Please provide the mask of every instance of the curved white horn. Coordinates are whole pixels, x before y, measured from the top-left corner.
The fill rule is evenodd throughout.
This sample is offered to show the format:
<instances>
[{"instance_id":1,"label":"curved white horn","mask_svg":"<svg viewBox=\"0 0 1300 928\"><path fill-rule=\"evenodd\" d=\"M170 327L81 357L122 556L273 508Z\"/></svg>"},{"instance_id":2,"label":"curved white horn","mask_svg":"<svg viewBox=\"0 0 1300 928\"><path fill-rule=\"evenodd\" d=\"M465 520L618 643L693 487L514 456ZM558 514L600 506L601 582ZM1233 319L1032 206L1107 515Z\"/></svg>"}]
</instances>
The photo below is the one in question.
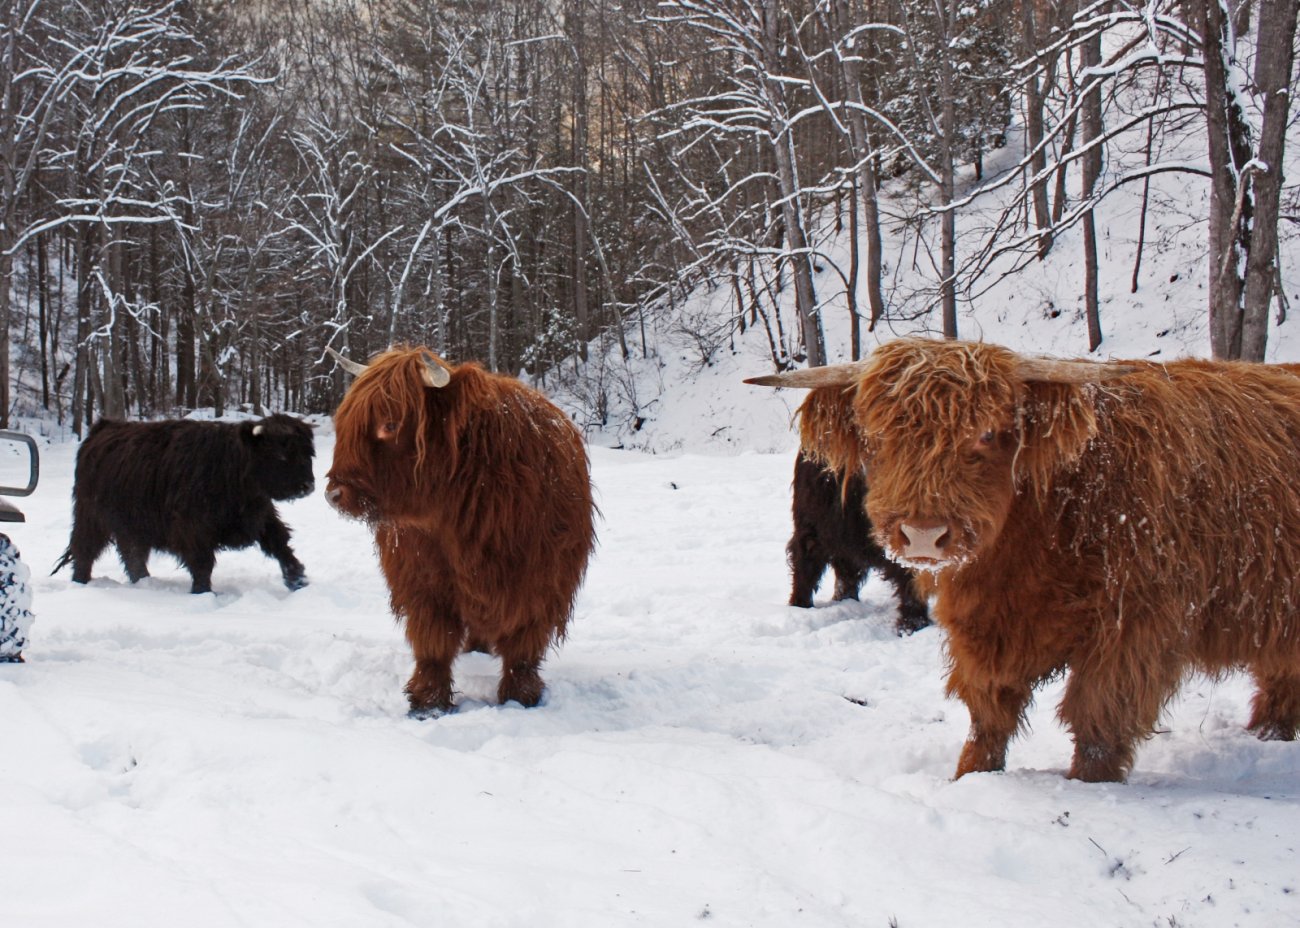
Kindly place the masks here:
<instances>
[{"instance_id":1,"label":"curved white horn","mask_svg":"<svg viewBox=\"0 0 1300 928\"><path fill-rule=\"evenodd\" d=\"M450 372L428 352L421 352L421 358L424 363L421 373L422 379L427 386L433 388L443 388L450 382Z\"/></svg>"},{"instance_id":2,"label":"curved white horn","mask_svg":"<svg viewBox=\"0 0 1300 928\"><path fill-rule=\"evenodd\" d=\"M840 386L848 386L856 383L868 363L864 361L796 370L783 373L755 377L744 380L746 384L775 387L789 387L810 388Z\"/></svg>"},{"instance_id":3,"label":"curved white horn","mask_svg":"<svg viewBox=\"0 0 1300 928\"><path fill-rule=\"evenodd\" d=\"M355 376L358 376L367 370L367 365L346 358L333 348L327 346L326 351L335 358L337 363L347 371Z\"/></svg>"}]
</instances>

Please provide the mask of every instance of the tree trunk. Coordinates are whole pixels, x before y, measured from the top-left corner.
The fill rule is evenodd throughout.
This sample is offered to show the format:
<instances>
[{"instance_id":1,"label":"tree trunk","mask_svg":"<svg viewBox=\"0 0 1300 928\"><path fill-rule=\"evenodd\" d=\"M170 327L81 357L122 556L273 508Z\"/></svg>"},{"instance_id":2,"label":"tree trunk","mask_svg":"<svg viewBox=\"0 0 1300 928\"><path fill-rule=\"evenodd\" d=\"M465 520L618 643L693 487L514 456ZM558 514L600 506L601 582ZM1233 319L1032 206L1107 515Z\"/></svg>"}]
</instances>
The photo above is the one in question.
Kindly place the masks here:
<instances>
[{"instance_id":1,"label":"tree trunk","mask_svg":"<svg viewBox=\"0 0 1300 928\"><path fill-rule=\"evenodd\" d=\"M1262 170L1252 174L1254 213L1250 228L1249 257L1247 261L1243 313L1241 355L1242 360L1262 362L1265 357L1270 304L1275 290L1278 237L1277 224L1283 180L1282 169L1290 107L1289 82L1293 64L1293 43L1297 26L1298 0L1260 0L1259 17L1260 24L1254 71L1254 92L1263 102L1263 118L1256 156Z\"/></svg>"},{"instance_id":2,"label":"tree trunk","mask_svg":"<svg viewBox=\"0 0 1300 928\"><path fill-rule=\"evenodd\" d=\"M14 261L12 255L4 250L5 242L0 238L0 428L9 428L10 390L10 354L11 290L12 274Z\"/></svg>"},{"instance_id":3,"label":"tree trunk","mask_svg":"<svg viewBox=\"0 0 1300 928\"><path fill-rule=\"evenodd\" d=\"M195 344L195 321L197 309L197 296L192 270L185 269L182 293L182 303L175 322L176 345L176 405L191 409L198 407Z\"/></svg>"},{"instance_id":4,"label":"tree trunk","mask_svg":"<svg viewBox=\"0 0 1300 928\"><path fill-rule=\"evenodd\" d=\"M0 8L0 119L0 428L9 428L11 288L14 263L13 249L17 240L18 157L17 142L18 130L14 83L15 74L20 66L17 44L18 30L18 10L6 1Z\"/></svg>"},{"instance_id":5,"label":"tree trunk","mask_svg":"<svg viewBox=\"0 0 1300 928\"><path fill-rule=\"evenodd\" d=\"M586 258L589 236L587 208L590 202L587 192L587 138L589 114L588 106L585 25L582 0L578 0L571 5L573 34L572 38L575 63L573 109L572 164L581 170L574 175L574 194L577 201L573 207L573 237L572 250L573 304L577 338L577 351L580 358L586 362L588 355L587 341L592 337L586 267Z\"/></svg>"},{"instance_id":6,"label":"tree trunk","mask_svg":"<svg viewBox=\"0 0 1300 928\"><path fill-rule=\"evenodd\" d=\"M784 123L785 97L783 86L776 77L780 71L779 38L778 22L782 14L779 0L763 0L765 85L770 99L772 124L769 130L776 164L782 215L789 261L795 286L796 310L800 320L808 366L815 367L825 365L825 354L802 209L802 193L798 178L792 127Z\"/></svg>"},{"instance_id":7,"label":"tree trunk","mask_svg":"<svg viewBox=\"0 0 1300 928\"><path fill-rule=\"evenodd\" d=\"M1033 73L1025 86L1026 142L1032 152L1029 169L1032 178L1031 189L1035 226L1040 231L1037 253L1040 260L1046 257L1053 243L1052 226L1046 173L1047 161L1046 149L1042 145L1045 134L1044 108L1045 97L1038 73ZM1028 0L1022 0L1022 30L1025 52L1032 54L1038 51L1037 4Z\"/></svg>"},{"instance_id":8,"label":"tree trunk","mask_svg":"<svg viewBox=\"0 0 1300 928\"><path fill-rule=\"evenodd\" d=\"M110 242L106 248L105 260L100 272L107 283L108 293L103 303L103 308L106 312L98 328L103 334L103 339L97 339L96 350L98 364L102 366L99 390L103 414L109 418L122 419L126 414L125 392L123 383L122 318L124 311L119 302L123 299L121 264L122 245L117 242Z\"/></svg>"},{"instance_id":9,"label":"tree trunk","mask_svg":"<svg viewBox=\"0 0 1300 928\"><path fill-rule=\"evenodd\" d=\"M1202 54L1206 94L1206 122L1211 173L1210 188L1208 294L1212 356L1221 359L1240 359L1243 312L1242 257L1248 253L1249 242L1242 230L1248 228L1253 207L1249 195L1249 177L1242 174L1251 157L1248 129L1238 100L1229 87L1230 24L1224 8L1217 0L1192 0L1188 3L1192 25L1202 36Z\"/></svg>"},{"instance_id":10,"label":"tree trunk","mask_svg":"<svg viewBox=\"0 0 1300 928\"><path fill-rule=\"evenodd\" d=\"M885 313L882 283L883 249L880 225L875 156L862 107L864 102L861 90L861 66L857 55L851 55L842 60L847 100L852 104L847 117L853 150L853 156L859 163L859 194L862 200L862 217L867 241L866 254L866 284L870 316L868 330L872 330ZM844 35L852 28L853 20L846 0L838 0L835 4L836 30ZM858 320L855 314L852 348L854 360L860 356L860 340L857 330Z\"/></svg>"},{"instance_id":11,"label":"tree trunk","mask_svg":"<svg viewBox=\"0 0 1300 928\"><path fill-rule=\"evenodd\" d=\"M955 198L955 153L956 121L953 64L950 49L944 46L939 55L941 111L939 133L940 185L941 205L945 208L941 216L941 290L943 333L946 338L958 338L958 327L956 296L956 224L955 210L950 207ZM945 3L945 36L950 33L953 20L951 0Z\"/></svg>"},{"instance_id":12,"label":"tree trunk","mask_svg":"<svg viewBox=\"0 0 1300 928\"><path fill-rule=\"evenodd\" d=\"M494 372L500 372L500 314L495 243L492 238L491 218L485 209L485 229L489 237L486 247L485 260L486 264L488 312L488 369Z\"/></svg>"},{"instance_id":13,"label":"tree trunk","mask_svg":"<svg viewBox=\"0 0 1300 928\"><path fill-rule=\"evenodd\" d=\"M90 401L90 370L92 359L88 342L91 334L91 305L92 293L90 277L92 255L95 241L95 232L93 224L85 223L78 229L76 270L77 278L77 333L73 396L73 432L81 437L93 414L93 405Z\"/></svg>"},{"instance_id":14,"label":"tree trunk","mask_svg":"<svg viewBox=\"0 0 1300 928\"><path fill-rule=\"evenodd\" d=\"M861 355L860 314L858 310L857 295L859 272L859 232L857 179L850 179L850 220L849 224L850 234L850 265L847 286L847 308L849 315L851 360L859 360Z\"/></svg>"},{"instance_id":15,"label":"tree trunk","mask_svg":"<svg viewBox=\"0 0 1300 928\"><path fill-rule=\"evenodd\" d=\"M1100 138L1102 133L1102 106L1100 84L1085 95L1082 108L1082 142L1086 152L1082 160L1082 198L1086 202L1093 197L1102 169L1102 153L1099 145L1088 146ZM1085 311L1089 340L1089 351L1097 350L1102 340L1099 310L1098 252L1094 212L1090 207L1083 217L1083 232L1085 252ZM1085 42L1081 49L1083 66L1082 83L1085 88L1090 81L1089 69L1099 67L1101 63L1101 36L1096 34Z\"/></svg>"},{"instance_id":16,"label":"tree trunk","mask_svg":"<svg viewBox=\"0 0 1300 928\"><path fill-rule=\"evenodd\" d=\"M49 350L50 304L47 243L46 235L43 233L37 236L36 246L38 283L38 330L42 393L42 407L48 412L50 403L50 362L52 354Z\"/></svg>"}]
</instances>

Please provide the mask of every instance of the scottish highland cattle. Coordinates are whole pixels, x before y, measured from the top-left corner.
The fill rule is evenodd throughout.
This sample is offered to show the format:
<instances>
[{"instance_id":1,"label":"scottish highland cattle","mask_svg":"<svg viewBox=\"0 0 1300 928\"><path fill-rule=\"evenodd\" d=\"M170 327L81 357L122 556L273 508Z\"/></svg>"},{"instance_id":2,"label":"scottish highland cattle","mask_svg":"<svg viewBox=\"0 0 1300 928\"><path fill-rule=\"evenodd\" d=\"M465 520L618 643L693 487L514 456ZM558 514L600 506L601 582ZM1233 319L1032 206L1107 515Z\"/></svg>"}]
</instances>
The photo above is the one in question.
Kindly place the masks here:
<instances>
[{"instance_id":1,"label":"scottish highland cattle","mask_svg":"<svg viewBox=\"0 0 1300 928\"><path fill-rule=\"evenodd\" d=\"M339 360L357 376L335 413L336 445L325 496L338 511L371 524L394 615L403 621L416 664L406 689L413 717L437 716L453 708L453 661L463 650L489 650L502 660L498 699L534 707L544 693L539 668L549 648L564 636L594 542L593 503L585 445L576 427L543 395L512 378L487 372L473 363L452 366L421 348L394 348L365 365Z\"/></svg>"},{"instance_id":2,"label":"scottish highland cattle","mask_svg":"<svg viewBox=\"0 0 1300 928\"><path fill-rule=\"evenodd\" d=\"M234 424L190 421L130 422L99 420L78 449L73 488L73 525L69 547L54 568L55 572L71 562L74 582L88 583L95 560L109 543L115 544L128 577L133 583L149 575L147 564L152 549L173 554L192 576L191 593L210 592L216 551L243 548L256 544L279 563L285 585L293 591L306 585L305 571L289 544L290 532L279 517L273 502L300 498L312 492L314 445L311 426L287 414Z\"/></svg>"},{"instance_id":3,"label":"scottish highland cattle","mask_svg":"<svg viewBox=\"0 0 1300 928\"><path fill-rule=\"evenodd\" d=\"M1300 379L1285 370L1254 364L1203 361L1092 363L1029 358L992 345L905 339L885 344L863 362L752 379L767 386L851 387L856 433L831 446L832 465L871 474L866 507L880 542L899 562L935 574L935 617L947 634L949 692L967 705L972 723L955 775L1004 769L1009 741L1021 730L1035 686L1068 671L1058 715L1075 740L1069 776L1087 781L1122 781L1131 768L1138 743L1152 732L1162 709L1188 674L1247 669L1257 685L1248 726L1262 739L1295 739L1300 722L1300 491L1293 466L1300 443Z\"/></svg>"},{"instance_id":4,"label":"scottish highland cattle","mask_svg":"<svg viewBox=\"0 0 1300 928\"><path fill-rule=\"evenodd\" d=\"M864 510L867 485L864 475L855 471L845 477L827 465L819 448L840 434L854 435L850 394L840 389L811 390L800 410L802 444L794 467L792 503L793 532L786 549L792 577L791 606L811 608L814 594L828 566L835 572L834 600L857 599L862 584L873 568L892 584L899 604L895 628L899 634L910 634L930 624L927 603L914 589L912 572L889 558L874 538L870 522ZM832 422L835 430L828 434L825 427Z\"/></svg>"}]
</instances>

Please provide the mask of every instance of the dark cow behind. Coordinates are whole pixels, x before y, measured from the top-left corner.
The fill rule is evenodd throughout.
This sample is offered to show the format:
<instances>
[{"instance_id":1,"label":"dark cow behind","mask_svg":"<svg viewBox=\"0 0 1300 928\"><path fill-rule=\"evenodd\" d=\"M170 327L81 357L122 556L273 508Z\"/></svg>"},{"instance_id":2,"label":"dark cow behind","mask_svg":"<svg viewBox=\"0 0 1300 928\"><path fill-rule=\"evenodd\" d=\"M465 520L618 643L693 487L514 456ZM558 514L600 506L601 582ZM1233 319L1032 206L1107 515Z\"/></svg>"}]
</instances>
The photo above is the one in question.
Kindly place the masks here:
<instances>
[{"instance_id":1,"label":"dark cow behind","mask_svg":"<svg viewBox=\"0 0 1300 928\"><path fill-rule=\"evenodd\" d=\"M852 404L852 393L839 388L811 390L799 410L801 445L794 469L792 506L793 534L786 548L792 575L790 605L807 608L813 606L813 595L828 565L834 569L836 577L835 600L857 599L862 583L873 568L895 587L899 611L895 630L906 635L930 625L927 603L917 592L913 573L889 558L873 536L873 527L865 511L867 481L863 471L853 471L844 479L830 462L837 454L836 442L847 441L855 448L858 442Z\"/></svg>"},{"instance_id":2,"label":"dark cow behind","mask_svg":"<svg viewBox=\"0 0 1300 928\"><path fill-rule=\"evenodd\" d=\"M73 525L69 547L53 570L72 564L74 582L88 583L95 560L109 543L115 543L131 583L148 576L147 561L152 549L173 554L192 575L192 593L210 592L216 551L243 548L256 543L280 564L285 585L292 591L306 585L305 571L289 544L290 532L280 519L273 502L301 498L314 490L312 427L290 415L276 414L260 420L231 424L182 420L136 423L102 419L94 425L77 453L73 494Z\"/></svg>"},{"instance_id":3,"label":"dark cow behind","mask_svg":"<svg viewBox=\"0 0 1300 928\"><path fill-rule=\"evenodd\" d=\"M435 716L453 708L452 663L463 650L488 650L502 658L498 700L536 706L545 688L538 669L549 647L563 637L594 541L593 504L585 446L576 427L541 394L510 377L490 373L473 364L450 366L424 349L396 348L379 355L367 366L340 359L357 377L335 413L336 443L326 499L342 513L371 523L394 614L403 619L416 664L406 688L412 716Z\"/></svg>"},{"instance_id":4,"label":"dark cow behind","mask_svg":"<svg viewBox=\"0 0 1300 928\"><path fill-rule=\"evenodd\" d=\"M792 501L793 533L787 546L787 553L792 575L790 605L805 608L813 606L813 596L827 567L831 567L835 574L834 600L857 599L862 584L874 568L893 585L898 602L896 629L900 634L909 634L931 625L926 602L915 592L912 573L888 557L873 537L871 524L864 510L868 484L860 474L854 474L844 481L831 469L817 462L801 449L796 459Z\"/></svg>"}]
</instances>

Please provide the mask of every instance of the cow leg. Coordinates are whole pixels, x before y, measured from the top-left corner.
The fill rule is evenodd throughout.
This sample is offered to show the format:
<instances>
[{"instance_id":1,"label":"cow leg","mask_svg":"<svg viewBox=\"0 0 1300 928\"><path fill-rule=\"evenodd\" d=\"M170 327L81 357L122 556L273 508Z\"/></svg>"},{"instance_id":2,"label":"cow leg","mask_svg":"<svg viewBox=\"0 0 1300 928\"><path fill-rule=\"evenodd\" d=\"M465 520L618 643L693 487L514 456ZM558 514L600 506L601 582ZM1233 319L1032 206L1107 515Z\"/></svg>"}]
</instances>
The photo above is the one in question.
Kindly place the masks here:
<instances>
[{"instance_id":1,"label":"cow leg","mask_svg":"<svg viewBox=\"0 0 1300 928\"><path fill-rule=\"evenodd\" d=\"M150 576L147 566L150 550L149 546L125 541L120 538L116 541L121 560L130 582L135 583Z\"/></svg>"},{"instance_id":2,"label":"cow leg","mask_svg":"<svg viewBox=\"0 0 1300 928\"><path fill-rule=\"evenodd\" d=\"M539 703L544 690L544 684L539 671L540 666L551 641L551 630L547 625L537 629L529 629L497 641L494 649L501 657L502 674L498 689L498 700L502 705L513 700L525 707L534 707Z\"/></svg>"},{"instance_id":3,"label":"cow leg","mask_svg":"<svg viewBox=\"0 0 1300 928\"><path fill-rule=\"evenodd\" d=\"M1107 659L1094 661L1072 668L1057 716L1071 730L1075 745L1069 778L1092 782L1123 782L1134 762L1137 744L1153 731L1162 708L1175 691L1180 678L1174 667L1166 668L1113 652Z\"/></svg>"},{"instance_id":4,"label":"cow leg","mask_svg":"<svg viewBox=\"0 0 1300 928\"><path fill-rule=\"evenodd\" d=\"M836 582L833 597L836 601L851 600L858 600L862 582L865 578L868 569L860 563L846 558L833 558L830 562L836 577Z\"/></svg>"},{"instance_id":5,"label":"cow leg","mask_svg":"<svg viewBox=\"0 0 1300 928\"><path fill-rule=\"evenodd\" d=\"M801 532L797 532L787 545L788 560L792 571L792 590L789 601L789 605L809 609L813 604L813 596L829 561L811 536Z\"/></svg>"},{"instance_id":6,"label":"cow leg","mask_svg":"<svg viewBox=\"0 0 1300 928\"><path fill-rule=\"evenodd\" d=\"M215 552L210 550L185 552L178 555L182 563L191 574L192 578L191 594L197 594L211 592L211 577L215 564Z\"/></svg>"},{"instance_id":7,"label":"cow leg","mask_svg":"<svg viewBox=\"0 0 1300 928\"><path fill-rule=\"evenodd\" d=\"M258 540L259 546L267 555L276 559L280 565L284 583L289 590L295 591L308 585L304 567L296 557L289 543L290 530L274 515L265 522Z\"/></svg>"},{"instance_id":8,"label":"cow leg","mask_svg":"<svg viewBox=\"0 0 1300 928\"><path fill-rule=\"evenodd\" d=\"M1257 691L1252 701L1252 712L1248 729L1255 732L1261 740L1293 741L1300 732L1300 671L1291 668L1263 667L1256 666L1251 669L1257 684Z\"/></svg>"},{"instance_id":9,"label":"cow leg","mask_svg":"<svg viewBox=\"0 0 1300 928\"><path fill-rule=\"evenodd\" d=\"M404 631L413 653L415 668L405 688L411 717L421 719L436 717L453 710L453 683L452 666L467 640L465 624L457 607L455 586L438 539L419 531L397 529L381 523L375 530L375 540L382 570L390 590L390 601L394 614L404 620Z\"/></svg>"},{"instance_id":10,"label":"cow leg","mask_svg":"<svg viewBox=\"0 0 1300 928\"><path fill-rule=\"evenodd\" d=\"M881 568L882 575L893 585L898 603L898 615L895 628L899 635L909 635L931 625L927 601L917 594L912 573L891 560L886 560Z\"/></svg>"},{"instance_id":11,"label":"cow leg","mask_svg":"<svg viewBox=\"0 0 1300 928\"><path fill-rule=\"evenodd\" d=\"M464 627L446 603L437 602L429 606L402 609L406 617L405 627L406 637L412 648L415 664L414 671L405 688L412 717L421 719L437 717L453 710L453 682L452 665L461 650L465 635Z\"/></svg>"},{"instance_id":12,"label":"cow leg","mask_svg":"<svg viewBox=\"0 0 1300 928\"><path fill-rule=\"evenodd\" d=\"M1004 770L1009 742L1022 727L1024 712L1032 697L1032 688L1029 684L1011 685L998 685L990 682L983 685L976 685L950 677L948 686L950 694L958 696L967 706L971 719L969 734L960 756L954 779L970 773Z\"/></svg>"},{"instance_id":13,"label":"cow leg","mask_svg":"<svg viewBox=\"0 0 1300 928\"><path fill-rule=\"evenodd\" d=\"M111 539L111 534L103 524L84 509L77 507L74 511L74 522L69 545L69 552L73 567L72 581L83 584L90 582L93 565Z\"/></svg>"}]
</instances>

